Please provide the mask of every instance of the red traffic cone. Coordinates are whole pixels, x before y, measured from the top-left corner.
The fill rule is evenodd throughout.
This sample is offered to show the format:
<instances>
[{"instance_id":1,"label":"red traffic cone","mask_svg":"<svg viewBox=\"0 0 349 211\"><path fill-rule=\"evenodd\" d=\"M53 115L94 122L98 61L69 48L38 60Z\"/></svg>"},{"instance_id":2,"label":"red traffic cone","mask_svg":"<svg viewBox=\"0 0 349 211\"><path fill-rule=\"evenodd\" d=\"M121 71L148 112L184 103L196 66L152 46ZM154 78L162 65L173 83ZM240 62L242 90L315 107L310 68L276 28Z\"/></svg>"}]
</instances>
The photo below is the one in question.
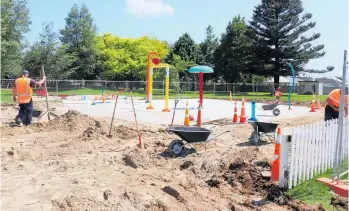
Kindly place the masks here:
<instances>
[{"instance_id":1,"label":"red traffic cone","mask_svg":"<svg viewBox=\"0 0 349 211\"><path fill-rule=\"evenodd\" d=\"M315 96L313 95L311 106L311 108L310 112L316 112L315 103Z\"/></svg>"},{"instance_id":2,"label":"red traffic cone","mask_svg":"<svg viewBox=\"0 0 349 211\"><path fill-rule=\"evenodd\" d=\"M245 124L243 123L247 123L247 119L245 115L245 109L244 98L243 96L242 101L241 113L240 118L240 123Z\"/></svg>"},{"instance_id":3,"label":"red traffic cone","mask_svg":"<svg viewBox=\"0 0 349 211\"><path fill-rule=\"evenodd\" d=\"M272 164L271 173L271 180L276 182L279 181L280 162L281 149L281 145L280 143L276 143L275 146L274 155L274 159ZM281 134L281 130L282 129L278 128L277 132L278 138Z\"/></svg>"},{"instance_id":4,"label":"red traffic cone","mask_svg":"<svg viewBox=\"0 0 349 211\"><path fill-rule=\"evenodd\" d=\"M237 123L238 121L237 108L237 104L235 101L235 105L233 119L233 123Z\"/></svg>"}]
</instances>

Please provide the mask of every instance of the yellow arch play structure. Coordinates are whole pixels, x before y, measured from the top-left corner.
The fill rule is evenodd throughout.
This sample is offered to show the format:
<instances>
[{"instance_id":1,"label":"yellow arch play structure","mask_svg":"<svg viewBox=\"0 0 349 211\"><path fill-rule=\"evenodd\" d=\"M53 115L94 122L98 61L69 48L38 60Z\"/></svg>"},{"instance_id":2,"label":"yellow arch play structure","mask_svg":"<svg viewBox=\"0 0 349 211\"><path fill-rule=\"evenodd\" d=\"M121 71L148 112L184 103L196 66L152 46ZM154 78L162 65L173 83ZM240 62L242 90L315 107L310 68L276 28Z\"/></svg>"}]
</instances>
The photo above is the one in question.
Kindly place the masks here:
<instances>
[{"instance_id":1,"label":"yellow arch play structure","mask_svg":"<svg viewBox=\"0 0 349 211\"><path fill-rule=\"evenodd\" d=\"M170 112L170 110L168 106L169 96L169 65L164 63L161 63L156 65L154 64L152 65L150 71L150 76L148 80L149 90L149 107L148 105L147 109L154 109L153 105L152 104L152 98L153 80L153 69L158 68L166 68L165 83L165 108L161 111L166 112Z\"/></svg>"}]
</instances>

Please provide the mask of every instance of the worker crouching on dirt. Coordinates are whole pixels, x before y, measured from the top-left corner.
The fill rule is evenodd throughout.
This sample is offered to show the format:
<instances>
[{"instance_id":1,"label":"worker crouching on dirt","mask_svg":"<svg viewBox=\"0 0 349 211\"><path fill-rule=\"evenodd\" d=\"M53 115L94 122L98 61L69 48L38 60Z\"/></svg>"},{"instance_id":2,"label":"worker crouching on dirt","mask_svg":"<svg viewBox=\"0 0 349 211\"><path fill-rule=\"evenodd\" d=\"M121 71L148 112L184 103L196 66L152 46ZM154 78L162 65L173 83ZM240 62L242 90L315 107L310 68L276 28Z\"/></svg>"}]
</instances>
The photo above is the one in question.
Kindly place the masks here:
<instances>
[{"instance_id":1,"label":"worker crouching on dirt","mask_svg":"<svg viewBox=\"0 0 349 211\"><path fill-rule=\"evenodd\" d=\"M25 126L30 125L32 121L33 107L33 103L32 99L33 89L32 89L35 85L40 86L45 82L46 78L47 77L43 76L43 79L38 82L34 80L29 78L29 72L25 70L24 70L21 77L15 80L13 84L12 89L13 100L15 103L18 99L19 107L19 113L16 119L17 125L18 123L19 125L21 121Z\"/></svg>"},{"instance_id":2,"label":"worker crouching on dirt","mask_svg":"<svg viewBox=\"0 0 349 211\"><path fill-rule=\"evenodd\" d=\"M339 115L340 101L341 93L341 89L334 89L334 90L330 92L326 100L325 113L324 121L325 119L325 121L333 119L338 119ZM345 116L347 116L348 110L348 87L346 87L345 90L345 100L344 98L345 104L344 110L345 112Z\"/></svg>"}]
</instances>

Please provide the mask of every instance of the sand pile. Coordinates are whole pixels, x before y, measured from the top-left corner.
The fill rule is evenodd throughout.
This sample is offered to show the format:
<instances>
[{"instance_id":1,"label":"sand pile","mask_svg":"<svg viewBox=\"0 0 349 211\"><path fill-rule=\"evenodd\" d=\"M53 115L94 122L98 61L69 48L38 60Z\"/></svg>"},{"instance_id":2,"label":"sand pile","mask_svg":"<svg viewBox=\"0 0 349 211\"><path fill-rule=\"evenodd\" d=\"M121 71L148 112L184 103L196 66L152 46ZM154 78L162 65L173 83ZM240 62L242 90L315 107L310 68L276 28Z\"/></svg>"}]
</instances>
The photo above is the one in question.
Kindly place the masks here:
<instances>
[{"instance_id":1,"label":"sand pile","mask_svg":"<svg viewBox=\"0 0 349 211\"><path fill-rule=\"evenodd\" d=\"M87 130L85 129L89 127L100 128L101 128L101 123L98 121L86 115L84 115L76 111L70 110L68 112L49 122L45 124L42 124L41 127L44 127L50 130L60 130L74 132Z\"/></svg>"}]
</instances>

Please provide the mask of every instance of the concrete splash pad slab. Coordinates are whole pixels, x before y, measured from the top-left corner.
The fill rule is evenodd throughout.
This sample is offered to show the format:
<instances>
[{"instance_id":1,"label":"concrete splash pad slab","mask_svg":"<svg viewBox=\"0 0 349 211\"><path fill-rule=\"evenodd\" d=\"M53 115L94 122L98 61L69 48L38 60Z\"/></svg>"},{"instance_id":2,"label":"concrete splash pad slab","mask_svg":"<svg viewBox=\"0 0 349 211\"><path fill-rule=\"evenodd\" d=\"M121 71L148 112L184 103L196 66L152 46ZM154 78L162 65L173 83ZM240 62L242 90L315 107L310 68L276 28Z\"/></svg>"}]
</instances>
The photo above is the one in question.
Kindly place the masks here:
<instances>
[{"instance_id":1,"label":"concrete splash pad slab","mask_svg":"<svg viewBox=\"0 0 349 211\"><path fill-rule=\"evenodd\" d=\"M135 106L139 123L144 124L163 124L167 125L171 123L174 106L174 100L169 100L169 107L172 112L162 112L165 106L164 100L154 100L153 103L154 110L147 110L148 103L143 100L135 100ZM234 105L235 101L204 99L202 114L203 118L203 122L211 121L224 118L232 118L233 116ZM95 105L91 105L93 101L87 101L83 104L78 104L66 103L64 107L67 110L75 110L87 115L98 117L111 117L113 112L114 105L114 101L110 100L109 103L103 103ZM179 99L179 104L178 102L174 123L177 124L183 124L184 120L186 103L188 101L191 115L196 119L198 102L198 99ZM122 100L118 101L115 116L118 119L122 119L130 121L134 121L132 106L130 98L121 98ZM309 112L309 108L296 106L293 106L291 112L286 105L277 106L281 111L279 116L277 118L289 118L311 116L316 114ZM260 108L262 104L258 103L256 105L256 114L258 121L272 122L276 117L272 113L272 111L265 111ZM251 104L245 101L246 114L248 118L251 114ZM237 101L238 111L238 115L240 115L241 105L241 101Z\"/></svg>"}]
</instances>

